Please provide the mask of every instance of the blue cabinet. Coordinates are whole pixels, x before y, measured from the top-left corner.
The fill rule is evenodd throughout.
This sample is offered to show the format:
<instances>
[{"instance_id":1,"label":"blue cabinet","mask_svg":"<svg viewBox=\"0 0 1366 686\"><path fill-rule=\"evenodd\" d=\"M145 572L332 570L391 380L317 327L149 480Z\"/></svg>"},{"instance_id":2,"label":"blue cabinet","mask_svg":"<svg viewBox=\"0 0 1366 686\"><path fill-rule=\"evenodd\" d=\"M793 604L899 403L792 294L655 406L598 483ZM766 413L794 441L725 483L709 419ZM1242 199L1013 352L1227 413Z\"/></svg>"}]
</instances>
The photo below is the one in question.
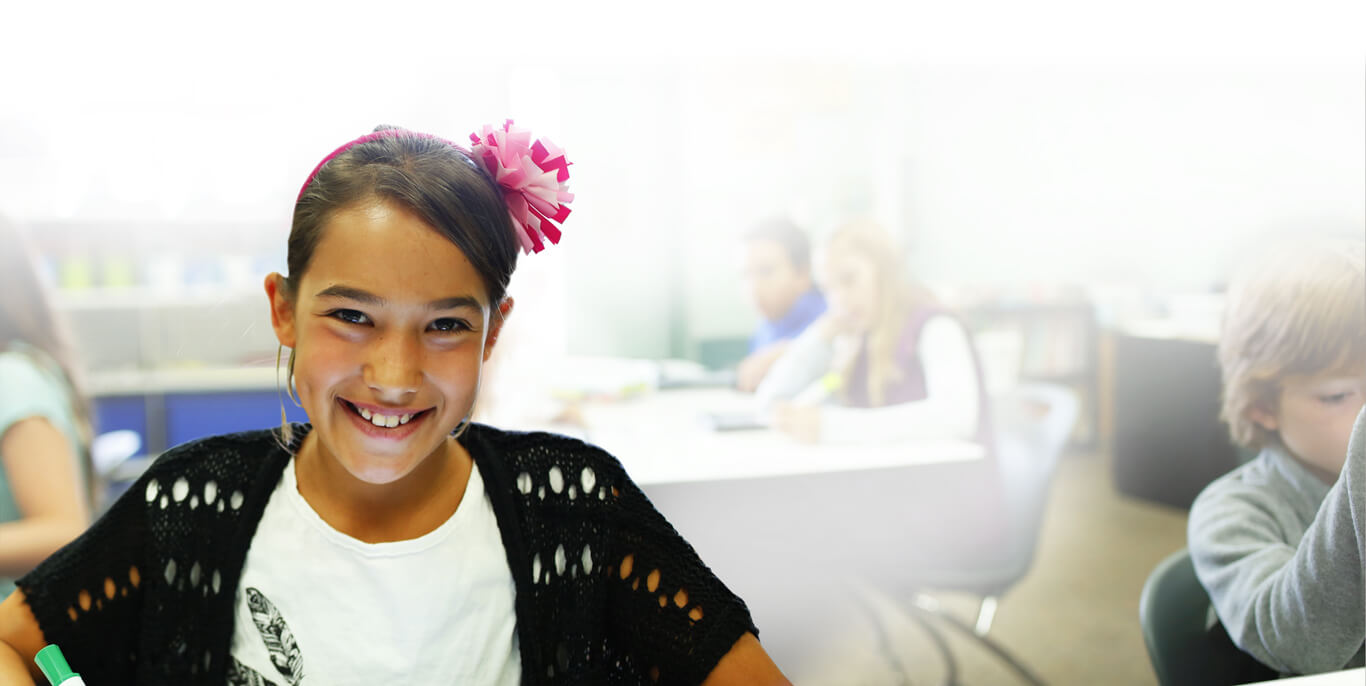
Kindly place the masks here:
<instances>
[{"instance_id":1,"label":"blue cabinet","mask_svg":"<svg viewBox=\"0 0 1366 686\"><path fill-rule=\"evenodd\" d=\"M281 403L288 421L308 421L305 412L289 399L270 390L150 393L142 395L116 395L97 397L94 402L97 432L104 432L122 429L134 430L142 437L145 452L155 454L185 442L212 435L279 426L281 419Z\"/></svg>"}]
</instances>

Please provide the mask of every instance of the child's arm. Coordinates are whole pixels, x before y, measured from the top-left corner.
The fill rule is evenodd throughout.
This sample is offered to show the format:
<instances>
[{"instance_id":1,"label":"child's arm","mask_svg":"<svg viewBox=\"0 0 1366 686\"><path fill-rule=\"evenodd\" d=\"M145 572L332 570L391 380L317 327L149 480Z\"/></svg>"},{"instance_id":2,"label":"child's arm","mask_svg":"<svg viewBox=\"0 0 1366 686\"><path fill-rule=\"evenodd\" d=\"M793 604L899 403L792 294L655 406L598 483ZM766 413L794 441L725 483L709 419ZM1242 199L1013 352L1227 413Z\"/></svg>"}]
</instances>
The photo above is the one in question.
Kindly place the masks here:
<instances>
[{"instance_id":1,"label":"child's arm","mask_svg":"<svg viewBox=\"0 0 1366 686\"><path fill-rule=\"evenodd\" d=\"M767 406L779 400L791 398L805 389L830 370L834 356L833 333L830 315L825 315L812 324L786 346L781 357L774 361L755 391L756 397L761 406Z\"/></svg>"},{"instance_id":2,"label":"child's arm","mask_svg":"<svg viewBox=\"0 0 1366 686\"><path fill-rule=\"evenodd\" d=\"M1198 576L1208 591L1219 617L1235 643L1263 663L1282 672L1307 674L1340 669L1361 649L1366 631L1366 592L1363 588L1363 567L1366 563L1366 514L1363 509L1366 498L1366 412L1359 416L1342 474L1330 490L1315 519L1296 548L1285 544L1278 537L1278 526L1269 513L1239 498L1199 499L1190 514L1190 549Z\"/></svg>"},{"instance_id":3,"label":"child's arm","mask_svg":"<svg viewBox=\"0 0 1366 686\"><path fill-rule=\"evenodd\" d=\"M924 400L874 408L861 408L826 405L820 408L818 415L818 440L825 443L873 443L920 439L950 439L971 440L977 437L979 414L979 378L967 332L953 318L935 317L927 321L917 343L924 372L926 396Z\"/></svg>"},{"instance_id":4,"label":"child's arm","mask_svg":"<svg viewBox=\"0 0 1366 686\"><path fill-rule=\"evenodd\" d=\"M720 661L707 677L701 686L791 686L791 682L785 677L763 649L757 638L751 633L745 633Z\"/></svg>"},{"instance_id":5,"label":"child's arm","mask_svg":"<svg viewBox=\"0 0 1366 686\"><path fill-rule=\"evenodd\" d=\"M15 582L19 590L0 606L0 639L18 651L27 663L45 643L59 644L73 667L92 683L132 683L139 641L145 588L151 581L143 571L154 568L143 557L147 535L148 480L153 470L149 470L86 531ZM37 677L39 685L47 678Z\"/></svg>"},{"instance_id":6,"label":"child's arm","mask_svg":"<svg viewBox=\"0 0 1366 686\"><path fill-rule=\"evenodd\" d=\"M42 676L33 660L36 652L44 646L43 636L36 621L24 600L22 591L15 591L0 604L0 683L23 685L41 683Z\"/></svg>"},{"instance_id":7,"label":"child's arm","mask_svg":"<svg viewBox=\"0 0 1366 686\"><path fill-rule=\"evenodd\" d=\"M738 365L736 385L738 389L744 392L754 392L777 360L785 353L791 341L783 340L775 342L757 350L743 359Z\"/></svg>"},{"instance_id":8,"label":"child's arm","mask_svg":"<svg viewBox=\"0 0 1366 686\"><path fill-rule=\"evenodd\" d=\"M0 471L7 475L12 493L22 514L21 519L0 524L0 576L17 577L27 572L62 546L79 535L89 524L90 514L75 451L69 440L47 418L36 416L23 419L0 431Z\"/></svg>"}]
</instances>

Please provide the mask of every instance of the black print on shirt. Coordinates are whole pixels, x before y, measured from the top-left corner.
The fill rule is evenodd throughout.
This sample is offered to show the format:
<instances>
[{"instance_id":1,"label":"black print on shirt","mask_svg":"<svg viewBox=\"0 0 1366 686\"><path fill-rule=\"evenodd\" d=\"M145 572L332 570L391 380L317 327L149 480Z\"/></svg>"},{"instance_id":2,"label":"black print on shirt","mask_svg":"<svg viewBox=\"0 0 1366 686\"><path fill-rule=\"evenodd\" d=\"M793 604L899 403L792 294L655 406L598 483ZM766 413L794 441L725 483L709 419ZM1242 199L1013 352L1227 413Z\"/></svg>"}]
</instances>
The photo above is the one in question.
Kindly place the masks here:
<instances>
[{"instance_id":1,"label":"black print on shirt","mask_svg":"<svg viewBox=\"0 0 1366 686\"><path fill-rule=\"evenodd\" d=\"M270 657L272 664L289 686L298 686L303 678L302 655L284 618L266 596L253 587L247 587L246 591L249 610ZM256 671L233 658L229 667L226 686L276 686L275 682L269 680Z\"/></svg>"},{"instance_id":2,"label":"black print on shirt","mask_svg":"<svg viewBox=\"0 0 1366 686\"><path fill-rule=\"evenodd\" d=\"M274 682L266 679L253 669L242 664L234 657L228 667L226 686L277 686Z\"/></svg>"}]
</instances>

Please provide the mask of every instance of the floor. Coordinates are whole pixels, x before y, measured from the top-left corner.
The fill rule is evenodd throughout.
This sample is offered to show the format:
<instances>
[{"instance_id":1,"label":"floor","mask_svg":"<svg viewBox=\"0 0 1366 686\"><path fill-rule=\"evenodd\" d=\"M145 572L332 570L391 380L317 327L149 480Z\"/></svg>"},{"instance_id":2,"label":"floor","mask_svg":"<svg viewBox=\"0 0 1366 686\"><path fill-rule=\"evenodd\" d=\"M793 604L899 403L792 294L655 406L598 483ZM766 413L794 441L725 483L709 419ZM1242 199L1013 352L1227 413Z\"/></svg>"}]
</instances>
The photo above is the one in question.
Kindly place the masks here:
<instances>
[{"instance_id":1,"label":"floor","mask_svg":"<svg viewBox=\"0 0 1366 686\"><path fill-rule=\"evenodd\" d=\"M1139 594L1150 570L1167 555L1185 545L1185 511L1120 495L1112 487L1107 458L1096 455L1071 455L1061 459L1033 570L1001 600L989 634L1009 649L1046 684L1148 685L1156 683L1142 640L1138 619ZM877 605L885 631L881 636L851 635L842 657L818 668L804 666L791 677L799 684L940 684L946 674L944 665L927 634L889 602ZM1025 684L980 646L939 625L958 661L958 683L966 685ZM973 598L943 594L937 598L946 609L970 623L977 610Z\"/></svg>"}]
</instances>

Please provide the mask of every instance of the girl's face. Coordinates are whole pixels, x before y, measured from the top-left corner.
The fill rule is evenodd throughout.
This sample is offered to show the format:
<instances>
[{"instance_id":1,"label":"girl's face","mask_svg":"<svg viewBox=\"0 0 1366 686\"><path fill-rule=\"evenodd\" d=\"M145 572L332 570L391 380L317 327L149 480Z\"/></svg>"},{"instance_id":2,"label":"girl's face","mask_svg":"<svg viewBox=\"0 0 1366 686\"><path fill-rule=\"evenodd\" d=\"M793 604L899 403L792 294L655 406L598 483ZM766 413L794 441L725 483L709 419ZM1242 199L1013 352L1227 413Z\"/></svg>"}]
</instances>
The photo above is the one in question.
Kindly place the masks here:
<instances>
[{"instance_id":1,"label":"girl's face","mask_svg":"<svg viewBox=\"0 0 1366 686\"><path fill-rule=\"evenodd\" d=\"M285 296L282 277L272 273L265 284L272 301L272 319L279 341L295 351L294 376L299 398L312 423L320 451L340 463L356 479L376 485L400 480L431 455L449 448L447 437L472 410L483 365L501 328L502 316L491 318L484 281L460 250L419 218L401 207L377 202L338 211L326 225L292 301ZM511 299L498 304L503 316L511 309Z\"/></svg>"},{"instance_id":2,"label":"girl's face","mask_svg":"<svg viewBox=\"0 0 1366 686\"><path fill-rule=\"evenodd\" d=\"M862 254L840 249L829 254L827 265L826 294L830 314L842 329L850 333L865 334L872 328L880 305L880 294L876 267L871 260Z\"/></svg>"}]
</instances>

